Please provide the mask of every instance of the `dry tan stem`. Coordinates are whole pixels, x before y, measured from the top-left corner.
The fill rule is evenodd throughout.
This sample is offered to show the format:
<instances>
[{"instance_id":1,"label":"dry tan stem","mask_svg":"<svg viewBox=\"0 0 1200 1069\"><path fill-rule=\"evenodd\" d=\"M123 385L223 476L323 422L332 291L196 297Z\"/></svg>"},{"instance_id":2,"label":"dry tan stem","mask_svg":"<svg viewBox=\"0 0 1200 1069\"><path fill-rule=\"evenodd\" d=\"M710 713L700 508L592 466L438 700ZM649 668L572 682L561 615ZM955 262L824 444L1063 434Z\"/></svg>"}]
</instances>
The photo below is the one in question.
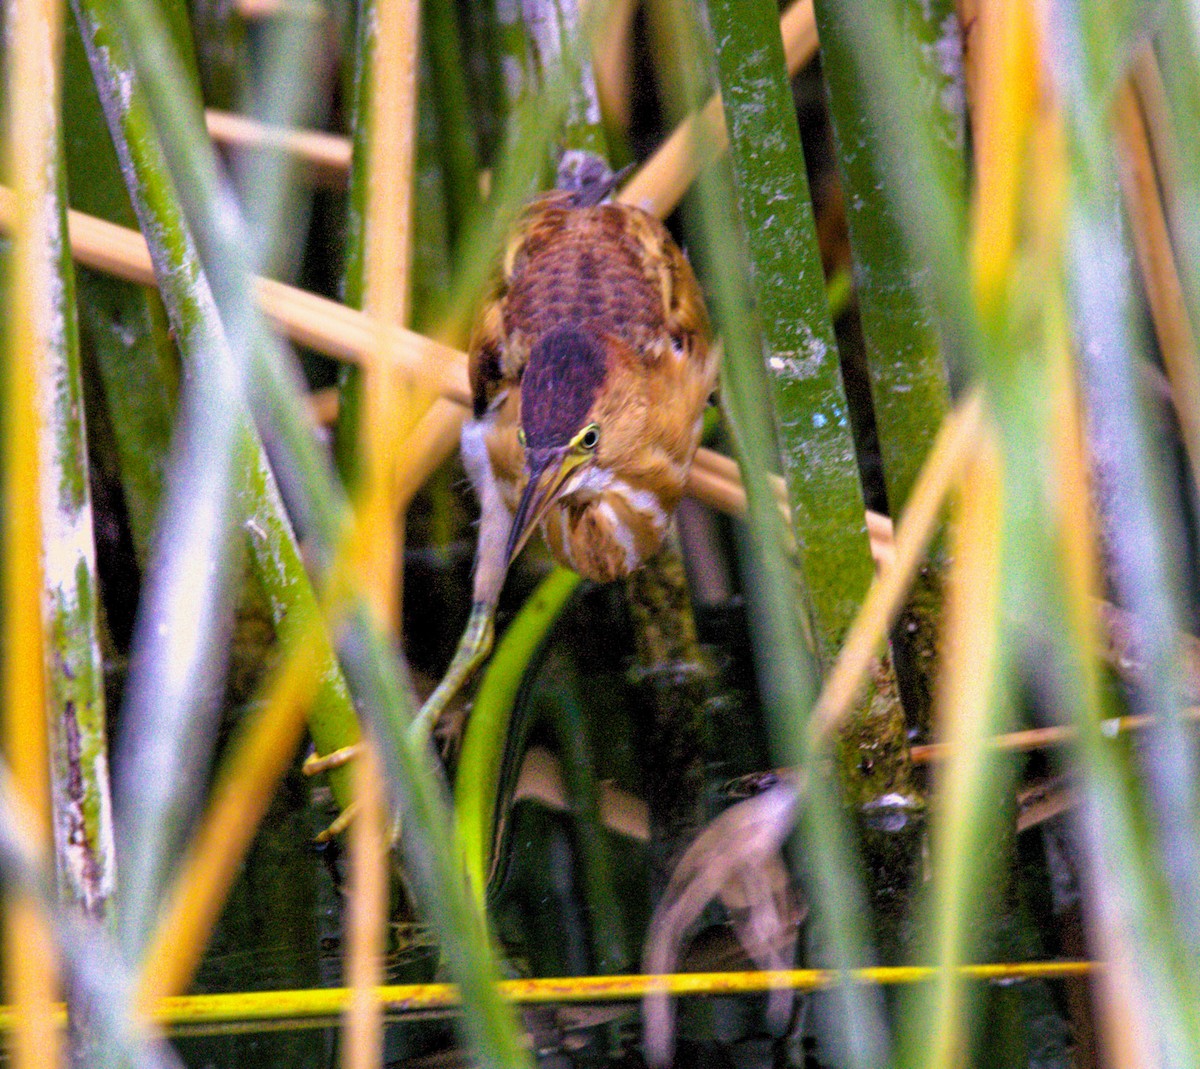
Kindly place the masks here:
<instances>
[{"instance_id":1,"label":"dry tan stem","mask_svg":"<svg viewBox=\"0 0 1200 1069\"><path fill-rule=\"evenodd\" d=\"M1131 85L1125 84L1117 96L1115 112L1119 149L1119 174L1126 207L1130 215L1135 248L1150 307L1152 317L1194 483L1200 493L1200 375L1196 345L1186 311L1185 297L1174 257L1156 175L1145 120Z\"/></svg>"},{"instance_id":2,"label":"dry tan stem","mask_svg":"<svg viewBox=\"0 0 1200 1069\"><path fill-rule=\"evenodd\" d=\"M375 43L372 49L369 129L366 141L363 273L363 308L371 327L372 356L389 350L389 330L405 325L409 314L419 26L419 7L416 0L382 0L375 9ZM364 366L359 450L362 476L359 516L364 542L359 574L361 587L380 624L398 633L403 526L395 493L395 473L406 441L436 395L425 386L419 369L406 370L374 357Z\"/></svg>"},{"instance_id":3,"label":"dry tan stem","mask_svg":"<svg viewBox=\"0 0 1200 1069\"><path fill-rule=\"evenodd\" d=\"M367 122L362 272L363 309L371 328L371 359L363 370L359 454L361 459L357 516L363 551L357 559L357 584L379 626L399 634L404 524L395 493L394 475L404 444L436 395L429 392L419 371L377 358L391 345L390 332L406 324L409 314L420 9L418 0L379 0L365 9L373 20L374 42L369 50L370 106L360 120ZM346 971L353 995L345 1017L344 1069L372 1069L382 1063L382 1010L376 989L383 981L383 951L388 883L380 769L370 742L355 769L359 816L351 825L351 887L349 933L345 950Z\"/></svg>"},{"instance_id":4,"label":"dry tan stem","mask_svg":"<svg viewBox=\"0 0 1200 1069\"><path fill-rule=\"evenodd\" d=\"M209 108L205 113L206 128L213 141L224 149L233 151L266 148L275 148L293 155L305 165L312 180L319 184L337 188L345 188L351 157L351 141L344 136L313 130L289 129L270 126L250 117Z\"/></svg>"},{"instance_id":5,"label":"dry tan stem","mask_svg":"<svg viewBox=\"0 0 1200 1069\"><path fill-rule=\"evenodd\" d=\"M937 529L946 496L977 442L983 418L982 400L976 393L945 419L919 475L896 534L893 559L872 584L837 659L824 684L810 719L811 745L818 745L833 734L852 705L869 666L885 638L889 627L899 609L930 538Z\"/></svg>"},{"instance_id":6,"label":"dry tan stem","mask_svg":"<svg viewBox=\"0 0 1200 1069\"><path fill-rule=\"evenodd\" d=\"M625 203L637 205L661 219L673 210L701 170L728 150L728 140L720 95L716 94L696 113L686 119L669 136L620 192L618 199ZM811 59L817 48L817 35L812 0L796 0L780 19L788 71L792 77Z\"/></svg>"}]
</instances>

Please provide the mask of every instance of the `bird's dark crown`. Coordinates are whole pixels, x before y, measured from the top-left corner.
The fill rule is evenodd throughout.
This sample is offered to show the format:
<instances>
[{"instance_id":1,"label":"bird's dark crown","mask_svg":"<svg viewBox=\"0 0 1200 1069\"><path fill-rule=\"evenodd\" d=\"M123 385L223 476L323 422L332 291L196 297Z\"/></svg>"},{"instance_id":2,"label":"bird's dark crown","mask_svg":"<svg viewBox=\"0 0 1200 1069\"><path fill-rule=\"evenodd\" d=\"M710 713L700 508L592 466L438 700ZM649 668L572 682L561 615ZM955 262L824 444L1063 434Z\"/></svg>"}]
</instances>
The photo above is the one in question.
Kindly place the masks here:
<instances>
[{"instance_id":1,"label":"bird's dark crown","mask_svg":"<svg viewBox=\"0 0 1200 1069\"><path fill-rule=\"evenodd\" d=\"M567 445L583 426L605 378L606 366L605 353L594 335L576 323L565 323L547 332L532 346L521 384L521 423L527 446L533 449L559 448Z\"/></svg>"}]
</instances>

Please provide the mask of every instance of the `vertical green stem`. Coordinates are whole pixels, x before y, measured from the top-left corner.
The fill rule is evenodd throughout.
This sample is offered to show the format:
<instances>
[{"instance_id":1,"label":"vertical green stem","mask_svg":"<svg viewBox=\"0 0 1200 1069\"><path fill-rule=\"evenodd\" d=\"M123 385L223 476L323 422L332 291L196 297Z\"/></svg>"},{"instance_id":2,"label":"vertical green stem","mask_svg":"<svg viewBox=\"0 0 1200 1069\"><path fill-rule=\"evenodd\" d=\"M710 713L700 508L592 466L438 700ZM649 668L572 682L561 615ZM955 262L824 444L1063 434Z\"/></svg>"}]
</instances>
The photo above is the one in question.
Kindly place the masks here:
<instances>
[{"instance_id":1,"label":"vertical green stem","mask_svg":"<svg viewBox=\"0 0 1200 1069\"><path fill-rule=\"evenodd\" d=\"M637 652L637 668L648 714L642 743L650 824L650 890L652 904L661 899L677 862L705 822L705 769L709 757L708 720L713 681L711 672L701 652L678 541L671 536L660 551L625 581Z\"/></svg>"},{"instance_id":2,"label":"vertical green stem","mask_svg":"<svg viewBox=\"0 0 1200 1069\"><path fill-rule=\"evenodd\" d=\"M866 349L872 400L890 514L896 518L903 512L911 487L949 405L949 385L941 341L920 267L903 235L896 203L879 193L885 170L880 130L862 104L864 94L876 91L856 70L848 38L824 0L815 4L821 44L822 68L827 86L853 253L855 287ZM917 75L922 99L931 102L925 114L943 170L962 189L966 176L962 51L957 17L952 0L888 0L904 22L904 41ZM941 609L944 550L939 541L923 570L894 632L901 685L910 722L927 729L936 669L937 627Z\"/></svg>"},{"instance_id":3,"label":"vertical green stem","mask_svg":"<svg viewBox=\"0 0 1200 1069\"><path fill-rule=\"evenodd\" d=\"M445 178L445 188L450 211L451 231L456 244L479 208L479 158L463 53L460 38L457 4L451 3L433 3L424 6L425 40L430 63L432 99L439 131L440 169Z\"/></svg>"},{"instance_id":4,"label":"vertical green stem","mask_svg":"<svg viewBox=\"0 0 1200 1069\"><path fill-rule=\"evenodd\" d=\"M60 168L56 183L59 194L54 205L57 220L56 343L42 396L42 511L44 614L47 631L47 683L52 742L51 761L56 857L61 895L89 917L104 919L115 883L115 867L104 692L97 612L99 595L88 474L73 266L67 240L63 176Z\"/></svg>"},{"instance_id":5,"label":"vertical green stem","mask_svg":"<svg viewBox=\"0 0 1200 1069\"><path fill-rule=\"evenodd\" d=\"M803 574L811 602L820 659L826 667L833 659L874 574L865 524L863 499L832 323L830 319L810 197L775 5L764 0L710 0L709 5L740 215L748 249L777 416L782 457Z\"/></svg>"},{"instance_id":6,"label":"vertical green stem","mask_svg":"<svg viewBox=\"0 0 1200 1069\"><path fill-rule=\"evenodd\" d=\"M361 309L363 301L367 183L366 164L370 134L371 96L371 71L377 44L377 21L374 14L376 0L364 0L356 17L353 80L353 101L351 115L352 154L347 201L346 261L343 273L343 300L349 307ZM361 369L348 365L339 371L339 408L333 436L335 462L344 485L349 488L355 486L359 473L359 451L364 382Z\"/></svg>"},{"instance_id":7,"label":"vertical green stem","mask_svg":"<svg viewBox=\"0 0 1200 1069\"><path fill-rule=\"evenodd\" d=\"M878 192L884 173L879 129L862 105L863 94L874 91L868 80L860 77L853 61L851 43L822 0L815 2L823 70L828 90L855 265L855 283L867 351L874 407L891 515L900 515L927 451L948 408L949 394L941 344L919 267L904 239L895 204ZM943 168L962 186L966 180L961 44L955 7L950 0L888 0L903 22L905 45L919 74L921 99L931 102L924 119L934 132Z\"/></svg>"}]
</instances>

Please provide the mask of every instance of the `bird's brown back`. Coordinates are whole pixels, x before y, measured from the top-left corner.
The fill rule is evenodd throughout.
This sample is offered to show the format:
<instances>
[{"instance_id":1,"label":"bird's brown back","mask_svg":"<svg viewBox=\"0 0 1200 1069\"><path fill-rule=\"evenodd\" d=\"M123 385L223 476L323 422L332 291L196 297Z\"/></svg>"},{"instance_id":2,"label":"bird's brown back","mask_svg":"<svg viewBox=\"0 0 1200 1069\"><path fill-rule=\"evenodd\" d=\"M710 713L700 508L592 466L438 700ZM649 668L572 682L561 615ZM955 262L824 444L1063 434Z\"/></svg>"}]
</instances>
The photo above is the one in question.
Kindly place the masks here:
<instances>
[{"instance_id":1,"label":"bird's brown back","mask_svg":"<svg viewBox=\"0 0 1200 1069\"><path fill-rule=\"evenodd\" d=\"M648 272L645 251L627 225L624 211L611 205L587 209L545 211L536 216L515 259L505 306L505 327L510 338L520 333L531 347L545 333L568 320L598 335L608 334L621 338L637 349L662 332L664 313L661 293Z\"/></svg>"},{"instance_id":2,"label":"bird's brown back","mask_svg":"<svg viewBox=\"0 0 1200 1069\"><path fill-rule=\"evenodd\" d=\"M689 267L661 224L636 208L614 204L575 208L560 194L552 194L530 207L505 257L503 274L491 303L480 318L471 346L471 376L477 419L500 392L519 381L532 346L550 330L570 322L598 337L607 335L625 342L632 351L651 361L672 338L702 338L707 328L702 302Z\"/></svg>"}]
</instances>

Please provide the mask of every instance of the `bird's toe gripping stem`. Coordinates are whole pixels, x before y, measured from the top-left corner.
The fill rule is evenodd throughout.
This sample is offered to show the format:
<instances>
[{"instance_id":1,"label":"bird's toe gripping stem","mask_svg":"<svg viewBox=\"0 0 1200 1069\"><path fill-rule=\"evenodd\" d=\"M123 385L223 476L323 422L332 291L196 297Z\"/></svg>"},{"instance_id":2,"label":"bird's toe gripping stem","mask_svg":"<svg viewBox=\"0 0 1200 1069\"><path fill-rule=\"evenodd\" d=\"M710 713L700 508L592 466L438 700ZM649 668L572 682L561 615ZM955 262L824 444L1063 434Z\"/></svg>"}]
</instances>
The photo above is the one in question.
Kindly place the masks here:
<instances>
[{"instance_id":1,"label":"bird's toe gripping stem","mask_svg":"<svg viewBox=\"0 0 1200 1069\"><path fill-rule=\"evenodd\" d=\"M334 750L328 754L321 755L314 752L305 759L302 766L302 773L308 776L313 776L328 772L340 767L357 758L361 753L361 743L356 743Z\"/></svg>"},{"instance_id":2,"label":"bird's toe gripping stem","mask_svg":"<svg viewBox=\"0 0 1200 1069\"><path fill-rule=\"evenodd\" d=\"M325 755L320 755L314 752L307 757L300 768L305 776L315 776L343 766L358 757L363 750L360 742L336 749ZM327 828L316 836L316 843L325 843L341 834L352 822L357 811L357 802L351 802Z\"/></svg>"}]
</instances>

